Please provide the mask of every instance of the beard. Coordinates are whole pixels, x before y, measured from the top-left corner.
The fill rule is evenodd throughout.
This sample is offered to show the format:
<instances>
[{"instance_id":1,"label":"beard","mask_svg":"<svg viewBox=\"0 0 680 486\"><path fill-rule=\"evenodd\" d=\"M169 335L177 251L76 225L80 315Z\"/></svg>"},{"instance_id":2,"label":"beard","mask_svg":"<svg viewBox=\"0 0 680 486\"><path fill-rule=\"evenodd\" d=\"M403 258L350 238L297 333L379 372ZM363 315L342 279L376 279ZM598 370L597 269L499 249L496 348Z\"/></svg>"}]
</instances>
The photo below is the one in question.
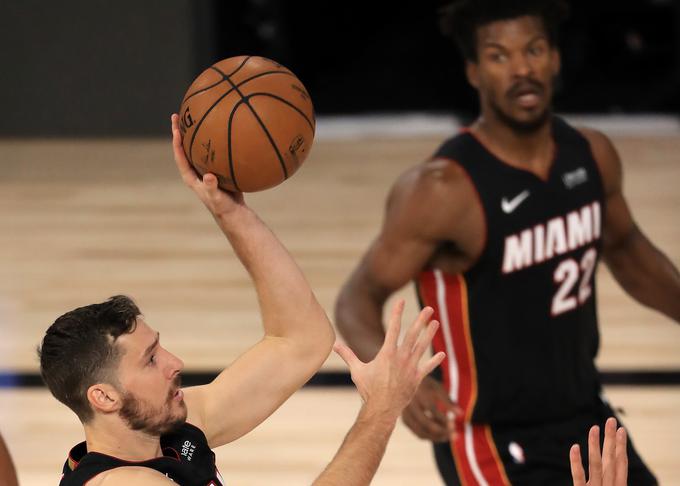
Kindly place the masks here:
<instances>
[{"instance_id":1,"label":"beard","mask_svg":"<svg viewBox=\"0 0 680 486\"><path fill-rule=\"evenodd\" d=\"M504 124L516 133L522 135L529 135L536 132L546 124L552 113L550 108L548 107L532 119L526 120L519 120L505 113L495 102L491 102L490 106L497 118Z\"/></svg>"},{"instance_id":2,"label":"beard","mask_svg":"<svg viewBox=\"0 0 680 486\"><path fill-rule=\"evenodd\" d=\"M156 407L126 391L123 392L122 406L119 412L120 417L125 421L132 430L139 430L149 435L158 436L174 431L186 422L187 413L186 404L182 401L178 403L179 410L173 413L173 405L175 393L180 387L181 380L178 374L173 383L174 385L170 391L164 404L160 407Z\"/></svg>"},{"instance_id":3,"label":"beard","mask_svg":"<svg viewBox=\"0 0 680 486\"><path fill-rule=\"evenodd\" d=\"M502 109L500 104L496 98L492 96L489 100L489 105L494 114L500 122L504 124L516 133L522 135L529 135L536 132L547 123L552 113L550 105L546 106L541 112L536 114L532 118L523 120L515 118ZM532 78L524 78L515 83L505 94L505 98L511 101L520 93L528 89L532 90L540 95L545 95L546 90L546 86L542 83Z\"/></svg>"}]
</instances>

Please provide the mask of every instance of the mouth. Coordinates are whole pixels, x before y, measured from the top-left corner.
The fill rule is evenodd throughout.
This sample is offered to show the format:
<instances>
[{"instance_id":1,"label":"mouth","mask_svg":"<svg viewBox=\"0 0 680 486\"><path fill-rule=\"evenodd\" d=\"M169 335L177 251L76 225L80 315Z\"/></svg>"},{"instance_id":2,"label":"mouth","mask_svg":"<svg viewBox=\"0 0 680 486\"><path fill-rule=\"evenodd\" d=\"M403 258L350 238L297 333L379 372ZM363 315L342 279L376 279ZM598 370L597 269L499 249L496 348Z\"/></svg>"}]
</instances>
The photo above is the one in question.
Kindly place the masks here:
<instances>
[{"instance_id":1,"label":"mouth","mask_svg":"<svg viewBox=\"0 0 680 486\"><path fill-rule=\"evenodd\" d=\"M182 401L184 396L184 394L182 390L180 389L178 389L173 396L172 399L176 401Z\"/></svg>"},{"instance_id":2,"label":"mouth","mask_svg":"<svg viewBox=\"0 0 680 486\"><path fill-rule=\"evenodd\" d=\"M508 94L510 98L523 108L534 108L539 104L542 98L543 89L536 83L533 82L529 83L523 83L514 87L510 90Z\"/></svg>"}]
</instances>

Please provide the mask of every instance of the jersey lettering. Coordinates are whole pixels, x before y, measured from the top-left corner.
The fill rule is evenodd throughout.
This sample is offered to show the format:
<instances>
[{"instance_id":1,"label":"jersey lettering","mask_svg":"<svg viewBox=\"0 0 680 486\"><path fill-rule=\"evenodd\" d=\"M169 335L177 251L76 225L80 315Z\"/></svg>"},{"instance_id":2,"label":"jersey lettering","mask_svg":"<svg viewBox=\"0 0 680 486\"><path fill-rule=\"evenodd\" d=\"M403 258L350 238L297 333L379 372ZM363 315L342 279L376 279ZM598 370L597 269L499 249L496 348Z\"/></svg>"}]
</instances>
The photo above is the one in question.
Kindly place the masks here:
<instances>
[{"instance_id":1,"label":"jersey lettering","mask_svg":"<svg viewBox=\"0 0 680 486\"><path fill-rule=\"evenodd\" d=\"M546 222L505 237L502 268L503 274L508 274L531 266L561 255L584 246L599 238L601 231L600 203L596 201L582 207L563 216L554 217Z\"/></svg>"}]
</instances>

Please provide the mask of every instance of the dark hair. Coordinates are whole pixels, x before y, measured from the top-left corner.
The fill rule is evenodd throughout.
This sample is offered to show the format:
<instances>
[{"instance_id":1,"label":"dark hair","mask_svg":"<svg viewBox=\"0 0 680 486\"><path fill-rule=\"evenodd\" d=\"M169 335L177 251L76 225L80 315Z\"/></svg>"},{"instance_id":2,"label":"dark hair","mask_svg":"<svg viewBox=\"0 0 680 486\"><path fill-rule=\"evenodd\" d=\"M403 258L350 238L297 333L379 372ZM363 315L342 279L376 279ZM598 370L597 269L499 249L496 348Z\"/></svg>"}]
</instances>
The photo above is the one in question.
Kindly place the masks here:
<instances>
[{"instance_id":1,"label":"dark hair","mask_svg":"<svg viewBox=\"0 0 680 486\"><path fill-rule=\"evenodd\" d=\"M115 341L120 335L133 332L136 327L136 318L141 314L136 304L127 296L117 295L102 303L80 307L61 316L48 328L38 351L41 373L44 382L55 397L74 411L84 424L93 418L93 411L87 399L87 390L91 385L104 381L116 383L112 373L114 368L118 365L121 353Z\"/></svg>"},{"instance_id":2,"label":"dark hair","mask_svg":"<svg viewBox=\"0 0 680 486\"><path fill-rule=\"evenodd\" d=\"M513 19L524 16L533 16L541 19L551 46L556 46L558 41L558 32L560 23L568 17L569 7L565 0L458 0L440 9L440 28L443 34L457 44L464 58L470 61L477 61L477 28L496 21Z\"/></svg>"}]
</instances>

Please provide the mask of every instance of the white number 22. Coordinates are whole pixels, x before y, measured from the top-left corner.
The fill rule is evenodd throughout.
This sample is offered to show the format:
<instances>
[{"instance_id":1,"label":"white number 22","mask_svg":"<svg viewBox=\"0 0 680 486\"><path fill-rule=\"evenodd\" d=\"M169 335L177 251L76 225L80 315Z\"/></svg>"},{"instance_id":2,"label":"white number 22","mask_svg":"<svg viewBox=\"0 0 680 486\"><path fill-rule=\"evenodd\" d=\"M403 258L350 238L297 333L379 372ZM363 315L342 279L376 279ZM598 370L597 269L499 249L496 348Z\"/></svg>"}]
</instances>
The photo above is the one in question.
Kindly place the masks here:
<instances>
[{"instance_id":1,"label":"white number 22","mask_svg":"<svg viewBox=\"0 0 680 486\"><path fill-rule=\"evenodd\" d=\"M595 266L597 259L597 251L593 248L589 248L584 254L579 265L574 259L568 259L561 262L556 269L553 276L555 283L561 284L553 297L551 312L553 316L569 311L584 303L590 296L592 292L590 282ZM574 295L570 295L575 285L579 278L579 273L581 277L578 291Z\"/></svg>"}]
</instances>

